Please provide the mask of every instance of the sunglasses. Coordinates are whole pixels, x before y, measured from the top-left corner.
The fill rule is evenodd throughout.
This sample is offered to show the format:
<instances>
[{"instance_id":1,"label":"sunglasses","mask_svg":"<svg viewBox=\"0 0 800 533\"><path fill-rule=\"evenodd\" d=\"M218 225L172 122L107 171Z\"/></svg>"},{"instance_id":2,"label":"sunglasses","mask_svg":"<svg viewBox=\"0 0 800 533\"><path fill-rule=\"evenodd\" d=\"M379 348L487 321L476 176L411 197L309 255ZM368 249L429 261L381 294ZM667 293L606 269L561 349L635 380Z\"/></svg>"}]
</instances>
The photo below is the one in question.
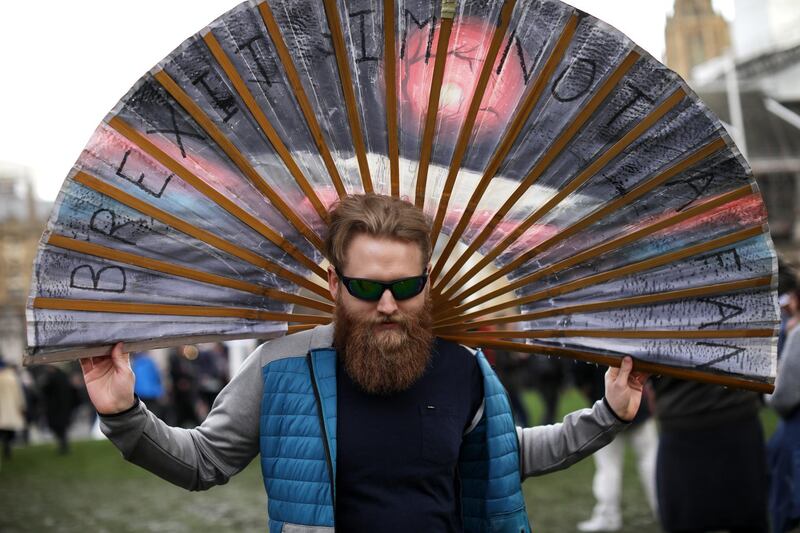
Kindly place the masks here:
<instances>
[{"instance_id":1,"label":"sunglasses","mask_svg":"<svg viewBox=\"0 0 800 533\"><path fill-rule=\"evenodd\" d=\"M395 300L406 300L418 295L422 292L426 284L428 277L428 273L426 272L419 276L404 278L387 282L367 279L346 277L336 267L335 272L347 290L349 294L359 299L374 302L380 300L383 294L386 290L390 290Z\"/></svg>"}]
</instances>

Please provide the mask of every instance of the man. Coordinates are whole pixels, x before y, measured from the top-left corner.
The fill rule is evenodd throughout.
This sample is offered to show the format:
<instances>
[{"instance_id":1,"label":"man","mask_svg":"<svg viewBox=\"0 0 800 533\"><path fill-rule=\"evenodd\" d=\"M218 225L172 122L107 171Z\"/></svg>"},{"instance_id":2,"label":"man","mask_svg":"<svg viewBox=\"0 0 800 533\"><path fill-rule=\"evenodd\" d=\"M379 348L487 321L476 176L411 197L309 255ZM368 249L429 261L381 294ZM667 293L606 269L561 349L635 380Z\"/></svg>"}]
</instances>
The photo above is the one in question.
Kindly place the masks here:
<instances>
[{"instance_id":1,"label":"man","mask_svg":"<svg viewBox=\"0 0 800 533\"><path fill-rule=\"evenodd\" d=\"M659 423L660 437L656 463L656 489L660 522L664 532L675 533L703 531L728 531L734 533L755 533L768 531L767 497L768 479L764 433L760 417L761 399L758 393L663 376L654 380L655 402L654 409Z\"/></svg>"},{"instance_id":2,"label":"man","mask_svg":"<svg viewBox=\"0 0 800 533\"><path fill-rule=\"evenodd\" d=\"M630 444L636 456L636 463L644 495L654 518L658 517L655 483L655 466L658 447L658 435L655 420L651 415L649 402L650 396L645 393L636 416L626 431L612 442L596 452L593 456L595 463L595 471L592 484L592 492L596 501L590 518L577 524L577 529L582 532L615 531L622 529L622 512L621 505L624 462L626 445ZM594 365L579 363L573 367L573 376L575 384L591 403L604 397L604 372Z\"/></svg>"},{"instance_id":3,"label":"man","mask_svg":"<svg viewBox=\"0 0 800 533\"><path fill-rule=\"evenodd\" d=\"M255 351L219 396L203 425L191 430L170 428L153 416L133 395L133 378L119 343L110 356L81 361L90 396L102 418L103 430L129 460L184 488L199 490L225 482L259 454L267 492L270 531L319 532L338 531L530 531L520 485L523 477L565 468L610 441L637 412L645 376L631 371L633 362L626 357L621 368L608 370L606 398L589 409L570 414L561 425L515 429L505 393L482 354L433 337L427 273L431 254L430 227L426 217L411 204L382 195L361 195L344 198L331 213L325 251L329 260L328 285L336 303L334 324L271 341Z\"/></svg>"}]
</instances>

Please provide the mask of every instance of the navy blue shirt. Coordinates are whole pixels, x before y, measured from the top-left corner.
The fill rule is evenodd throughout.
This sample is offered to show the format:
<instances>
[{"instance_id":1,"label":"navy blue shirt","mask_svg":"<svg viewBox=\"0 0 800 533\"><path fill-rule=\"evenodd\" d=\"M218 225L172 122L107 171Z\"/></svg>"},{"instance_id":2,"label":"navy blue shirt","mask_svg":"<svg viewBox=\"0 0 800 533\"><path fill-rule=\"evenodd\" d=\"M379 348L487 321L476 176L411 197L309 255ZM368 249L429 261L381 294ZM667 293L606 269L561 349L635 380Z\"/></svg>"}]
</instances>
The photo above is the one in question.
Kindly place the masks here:
<instances>
[{"instance_id":1,"label":"navy blue shirt","mask_svg":"<svg viewBox=\"0 0 800 533\"><path fill-rule=\"evenodd\" d=\"M436 339L431 360L423 376L407 390L387 396L370 395L362 391L347 374L340 360L337 364L337 416L336 529L350 533L379 531L383 533L459 532L463 530L457 462L463 434L471 423L483 399L482 377L475 356L457 343Z\"/></svg>"}]
</instances>

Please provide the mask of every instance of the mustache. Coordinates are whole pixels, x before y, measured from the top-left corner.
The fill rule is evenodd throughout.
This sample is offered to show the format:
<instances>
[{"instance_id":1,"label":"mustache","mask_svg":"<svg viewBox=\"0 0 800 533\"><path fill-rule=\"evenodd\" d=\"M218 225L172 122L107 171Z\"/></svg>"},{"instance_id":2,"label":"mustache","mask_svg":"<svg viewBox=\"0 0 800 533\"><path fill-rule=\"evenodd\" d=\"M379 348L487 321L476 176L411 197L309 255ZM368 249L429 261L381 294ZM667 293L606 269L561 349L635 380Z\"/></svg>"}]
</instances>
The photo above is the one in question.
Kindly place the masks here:
<instances>
[{"instance_id":1,"label":"mustache","mask_svg":"<svg viewBox=\"0 0 800 533\"><path fill-rule=\"evenodd\" d=\"M378 318L365 320L366 325L378 325L395 324L403 326L409 325L412 321L412 317L404 313L395 313L395 314Z\"/></svg>"}]
</instances>

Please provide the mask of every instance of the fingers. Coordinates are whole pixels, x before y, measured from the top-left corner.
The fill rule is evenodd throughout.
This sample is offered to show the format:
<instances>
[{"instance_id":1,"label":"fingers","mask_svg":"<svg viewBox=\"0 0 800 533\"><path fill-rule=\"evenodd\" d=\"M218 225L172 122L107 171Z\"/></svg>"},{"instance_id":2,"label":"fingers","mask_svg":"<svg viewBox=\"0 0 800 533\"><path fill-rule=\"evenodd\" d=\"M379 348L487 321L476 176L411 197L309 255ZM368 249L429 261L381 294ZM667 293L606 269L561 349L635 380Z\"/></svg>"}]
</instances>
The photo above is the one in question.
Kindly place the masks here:
<instances>
[{"instance_id":1,"label":"fingers","mask_svg":"<svg viewBox=\"0 0 800 533\"><path fill-rule=\"evenodd\" d=\"M109 362L114 366L130 367L129 353L123 353L123 342L118 342L113 346L110 354L106 355L96 356L78 359L82 371L85 375L99 366L104 365L108 368Z\"/></svg>"},{"instance_id":2,"label":"fingers","mask_svg":"<svg viewBox=\"0 0 800 533\"><path fill-rule=\"evenodd\" d=\"M83 373L86 374L93 369L94 366L92 361L91 358L83 358L79 359L79 361L80 366Z\"/></svg>"},{"instance_id":3,"label":"fingers","mask_svg":"<svg viewBox=\"0 0 800 533\"><path fill-rule=\"evenodd\" d=\"M103 369L108 367L111 360L111 358L108 354L104 356L96 356L79 359L79 363L85 378L91 373L95 373L99 371L103 371Z\"/></svg>"}]
</instances>

